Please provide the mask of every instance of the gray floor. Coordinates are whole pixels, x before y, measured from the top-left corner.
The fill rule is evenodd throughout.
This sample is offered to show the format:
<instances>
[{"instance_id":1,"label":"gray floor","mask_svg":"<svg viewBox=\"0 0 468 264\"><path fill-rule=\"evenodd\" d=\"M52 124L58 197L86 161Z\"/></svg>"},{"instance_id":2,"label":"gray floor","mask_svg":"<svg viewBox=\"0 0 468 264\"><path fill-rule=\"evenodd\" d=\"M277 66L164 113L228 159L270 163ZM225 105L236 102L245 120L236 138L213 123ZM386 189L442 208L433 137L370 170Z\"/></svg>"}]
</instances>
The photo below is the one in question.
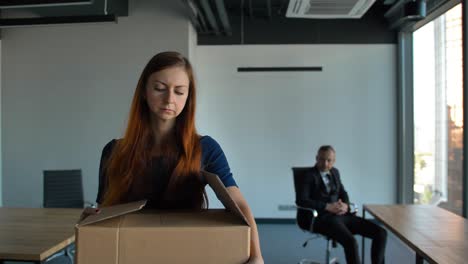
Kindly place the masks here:
<instances>
[{"instance_id":1,"label":"gray floor","mask_svg":"<svg viewBox=\"0 0 468 264\"><path fill-rule=\"evenodd\" d=\"M294 224L260 224L258 225L262 251L266 264L297 264L303 258L310 258L321 263L325 263L326 240L320 238L309 242L306 248L302 247L303 242L312 235L302 231ZM402 264L415 264L415 253L389 231L385 259L387 264L391 264L395 263ZM332 251L332 256L338 256L340 263L345 263L343 247L339 246ZM365 263L370 264L370 240L366 240L366 256ZM361 236L356 236L359 242L361 248Z\"/></svg>"}]
</instances>

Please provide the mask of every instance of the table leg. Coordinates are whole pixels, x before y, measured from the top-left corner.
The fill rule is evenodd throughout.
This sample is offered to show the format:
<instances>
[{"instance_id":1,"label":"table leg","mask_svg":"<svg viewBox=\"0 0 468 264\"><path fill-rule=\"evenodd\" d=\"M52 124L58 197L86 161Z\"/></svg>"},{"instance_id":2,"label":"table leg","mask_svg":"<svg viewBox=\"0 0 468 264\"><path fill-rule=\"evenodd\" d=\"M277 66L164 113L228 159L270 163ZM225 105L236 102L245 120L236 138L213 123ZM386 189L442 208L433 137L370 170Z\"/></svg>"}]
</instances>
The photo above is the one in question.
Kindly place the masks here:
<instances>
[{"instance_id":1,"label":"table leg","mask_svg":"<svg viewBox=\"0 0 468 264\"><path fill-rule=\"evenodd\" d=\"M423 264L424 260L422 256L417 253L416 254L416 264Z\"/></svg>"},{"instance_id":2,"label":"table leg","mask_svg":"<svg viewBox=\"0 0 468 264\"><path fill-rule=\"evenodd\" d=\"M362 236L362 242L361 246L362 246L361 250L361 254L362 264L366 263L365 262L365 238L366 237ZM365 209L363 205L362 218L365 219Z\"/></svg>"}]
</instances>

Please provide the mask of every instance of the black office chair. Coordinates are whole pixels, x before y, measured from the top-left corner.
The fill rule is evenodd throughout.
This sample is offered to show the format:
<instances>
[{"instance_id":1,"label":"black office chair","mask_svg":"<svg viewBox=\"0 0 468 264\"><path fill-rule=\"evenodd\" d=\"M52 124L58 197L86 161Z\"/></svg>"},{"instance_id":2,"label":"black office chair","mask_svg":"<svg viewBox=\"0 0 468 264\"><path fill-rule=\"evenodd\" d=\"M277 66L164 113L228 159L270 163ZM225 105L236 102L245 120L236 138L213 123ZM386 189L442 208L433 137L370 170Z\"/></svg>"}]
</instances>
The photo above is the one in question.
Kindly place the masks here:
<instances>
[{"instance_id":1,"label":"black office chair","mask_svg":"<svg viewBox=\"0 0 468 264\"><path fill-rule=\"evenodd\" d=\"M332 248L337 248L337 242L328 237L314 232L313 227L314 223L314 219L318 216L318 212L315 210L310 208L306 208L296 205L297 210L303 210L311 212L312 218L310 226L308 229L304 229L299 223L296 217L296 223L300 229L306 232L310 232L314 234L313 236L309 238L303 243L303 247L306 247L309 241L319 238L323 238L327 240L325 262L327 264L335 264L339 263L337 257L330 258ZM306 173L312 169L312 167L292 167L293 173L294 184L296 197L300 189L299 186L301 186L304 181L304 177ZM320 263L309 259L303 259L297 264L311 264Z\"/></svg>"},{"instance_id":2,"label":"black office chair","mask_svg":"<svg viewBox=\"0 0 468 264\"><path fill-rule=\"evenodd\" d=\"M44 179L43 190L43 204L44 208L83 208L85 204L83 197L83 187L81 170L43 170ZM64 250L53 255L45 262L48 264L57 263L66 264L73 263L75 248L74 244L72 244Z\"/></svg>"},{"instance_id":3,"label":"black office chair","mask_svg":"<svg viewBox=\"0 0 468 264\"><path fill-rule=\"evenodd\" d=\"M44 208L84 208L83 190L81 170L43 170L44 178L44 196L43 202Z\"/></svg>"}]
</instances>

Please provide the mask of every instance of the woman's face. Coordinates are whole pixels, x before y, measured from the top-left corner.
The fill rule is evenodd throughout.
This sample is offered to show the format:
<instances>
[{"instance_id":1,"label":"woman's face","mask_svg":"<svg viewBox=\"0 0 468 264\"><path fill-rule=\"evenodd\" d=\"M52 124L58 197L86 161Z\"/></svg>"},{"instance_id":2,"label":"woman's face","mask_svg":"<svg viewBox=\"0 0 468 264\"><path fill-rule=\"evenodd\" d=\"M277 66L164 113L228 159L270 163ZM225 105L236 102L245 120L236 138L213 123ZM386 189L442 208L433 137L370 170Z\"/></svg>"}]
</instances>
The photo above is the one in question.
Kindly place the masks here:
<instances>
[{"instance_id":1,"label":"woman's face","mask_svg":"<svg viewBox=\"0 0 468 264\"><path fill-rule=\"evenodd\" d=\"M162 121L174 120L182 111L187 101L189 90L189 78L187 73L183 67L171 67L151 74L147 82L145 95L148 106L155 117Z\"/></svg>"}]
</instances>

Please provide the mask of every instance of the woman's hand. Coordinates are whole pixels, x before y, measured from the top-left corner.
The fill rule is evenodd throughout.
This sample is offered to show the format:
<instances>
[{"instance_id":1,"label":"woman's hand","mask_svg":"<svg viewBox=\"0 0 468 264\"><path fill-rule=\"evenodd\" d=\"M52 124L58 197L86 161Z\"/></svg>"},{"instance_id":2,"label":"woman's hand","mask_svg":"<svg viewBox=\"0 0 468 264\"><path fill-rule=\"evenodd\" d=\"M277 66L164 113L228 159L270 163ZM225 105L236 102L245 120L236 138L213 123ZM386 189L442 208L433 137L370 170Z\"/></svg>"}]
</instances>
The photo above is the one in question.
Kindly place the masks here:
<instances>
[{"instance_id":1,"label":"woman's hand","mask_svg":"<svg viewBox=\"0 0 468 264\"><path fill-rule=\"evenodd\" d=\"M252 257L244 264L264 264L264 262L263 258L259 257Z\"/></svg>"},{"instance_id":2,"label":"woman's hand","mask_svg":"<svg viewBox=\"0 0 468 264\"><path fill-rule=\"evenodd\" d=\"M81 221L83 220L90 215L92 215L100 213L100 209L99 208L91 207L86 207L83 211L80 217L79 221Z\"/></svg>"}]
</instances>

